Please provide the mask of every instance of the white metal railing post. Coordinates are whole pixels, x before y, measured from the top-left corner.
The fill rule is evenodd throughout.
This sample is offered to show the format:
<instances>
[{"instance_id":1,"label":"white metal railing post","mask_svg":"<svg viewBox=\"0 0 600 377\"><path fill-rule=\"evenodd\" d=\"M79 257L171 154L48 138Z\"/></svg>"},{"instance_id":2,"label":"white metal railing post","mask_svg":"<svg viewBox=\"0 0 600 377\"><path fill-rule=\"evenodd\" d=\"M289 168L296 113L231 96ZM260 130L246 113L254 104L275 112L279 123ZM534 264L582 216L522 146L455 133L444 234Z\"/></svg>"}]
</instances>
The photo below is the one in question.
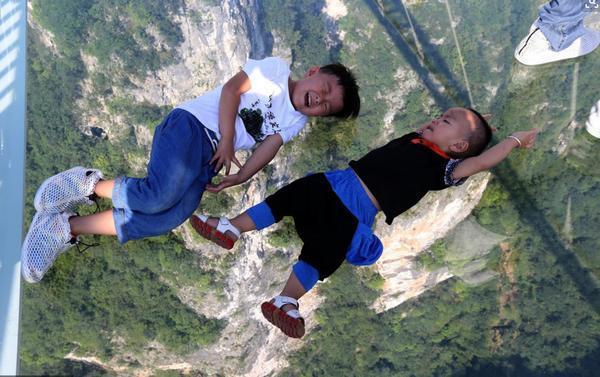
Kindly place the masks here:
<instances>
[{"instance_id":1,"label":"white metal railing post","mask_svg":"<svg viewBox=\"0 0 600 377\"><path fill-rule=\"evenodd\" d=\"M1 289L0 294L0 375L16 375L18 371L18 353L20 298L20 248L22 236L24 186L26 88L25 84L26 66L26 19L27 7L26 0L0 0L0 285Z\"/></svg>"}]
</instances>

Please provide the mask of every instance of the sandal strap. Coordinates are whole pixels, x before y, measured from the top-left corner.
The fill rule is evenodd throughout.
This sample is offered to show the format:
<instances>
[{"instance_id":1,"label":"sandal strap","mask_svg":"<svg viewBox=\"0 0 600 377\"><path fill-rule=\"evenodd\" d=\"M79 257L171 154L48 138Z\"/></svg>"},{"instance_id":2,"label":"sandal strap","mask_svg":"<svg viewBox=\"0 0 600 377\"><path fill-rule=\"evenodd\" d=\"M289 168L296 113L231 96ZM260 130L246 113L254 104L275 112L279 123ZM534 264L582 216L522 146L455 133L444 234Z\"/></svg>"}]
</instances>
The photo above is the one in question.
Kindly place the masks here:
<instances>
[{"instance_id":1,"label":"sandal strap","mask_svg":"<svg viewBox=\"0 0 600 377\"><path fill-rule=\"evenodd\" d=\"M231 224L229 220L225 217L220 217L217 225L216 230L224 234L225 234L226 231L230 231L232 233L238 238L240 238L241 233L240 232L236 227Z\"/></svg>"},{"instance_id":2,"label":"sandal strap","mask_svg":"<svg viewBox=\"0 0 600 377\"><path fill-rule=\"evenodd\" d=\"M196 214L196 215L202 222L206 223L208 220L208 216L203 214Z\"/></svg>"},{"instance_id":3,"label":"sandal strap","mask_svg":"<svg viewBox=\"0 0 600 377\"><path fill-rule=\"evenodd\" d=\"M280 309L286 304L290 304L294 306L298 309L299 309L299 305L297 300L291 297L285 296L277 296L275 297L274 298L273 305Z\"/></svg>"},{"instance_id":4,"label":"sandal strap","mask_svg":"<svg viewBox=\"0 0 600 377\"><path fill-rule=\"evenodd\" d=\"M293 309L288 311L287 310L286 315L287 315L295 319L300 319L302 318L299 311L297 309Z\"/></svg>"}]
</instances>

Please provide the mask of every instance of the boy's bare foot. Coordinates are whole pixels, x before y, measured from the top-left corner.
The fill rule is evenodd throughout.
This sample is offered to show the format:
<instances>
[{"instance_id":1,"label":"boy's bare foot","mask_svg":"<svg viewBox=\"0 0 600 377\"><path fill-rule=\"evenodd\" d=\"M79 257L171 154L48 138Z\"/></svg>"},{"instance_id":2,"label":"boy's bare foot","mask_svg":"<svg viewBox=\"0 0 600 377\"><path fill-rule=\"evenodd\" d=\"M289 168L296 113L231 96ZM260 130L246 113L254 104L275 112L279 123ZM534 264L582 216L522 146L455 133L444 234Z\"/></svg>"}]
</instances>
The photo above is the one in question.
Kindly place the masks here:
<instances>
[{"instance_id":1,"label":"boy's bare foot","mask_svg":"<svg viewBox=\"0 0 600 377\"><path fill-rule=\"evenodd\" d=\"M229 249L233 248L234 244L240 236L240 231L234 226L224 217L219 218L204 216L206 215L192 215L190 222L192 226L197 232L199 234L206 239L211 241L224 248Z\"/></svg>"},{"instance_id":2,"label":"boy's bare foot","mask_svg":"<svg viewBox=\"0 0 600 377\"><path fill-rule=\"evenodd\" d=\"M305 323L298 310L299 306L297 300L286 296L277 296L270 301L262 303L261 310L264 317L271 323L277 327L286 335L293 338L301 338L305 332Z\"/></svg>"}]
</instances>

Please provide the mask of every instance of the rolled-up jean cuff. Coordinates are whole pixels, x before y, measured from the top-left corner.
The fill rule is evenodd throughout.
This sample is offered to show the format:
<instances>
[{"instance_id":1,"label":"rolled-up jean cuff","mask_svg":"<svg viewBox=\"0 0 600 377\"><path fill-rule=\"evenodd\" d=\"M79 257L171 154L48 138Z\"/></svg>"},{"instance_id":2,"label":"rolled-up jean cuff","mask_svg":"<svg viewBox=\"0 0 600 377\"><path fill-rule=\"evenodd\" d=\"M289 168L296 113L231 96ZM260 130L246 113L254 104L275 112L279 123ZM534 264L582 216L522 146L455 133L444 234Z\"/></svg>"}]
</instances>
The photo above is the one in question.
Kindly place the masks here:
<instances>
[{"instance_id":1,"label":"rolled-up jean cuff","mask_svg":"<svg viewBox=\"0 0 600 377\"><path fill-rule=\"evenodd\" d=\"M126 221L126 215L124 209L117 208L113 208L112 215L113 213L113 219L117 238L120 244L126 243L130 238L126 233L123 228Z\"/></svg>"},{"instance_id":2,"label":"rolled-up jean cuff","mask_svg":"<svg viewBox=\"0 0 600 377\"><path fill-rule=\"evenodd\" d=\"M126 184L126 176L121 176L114 179L114 186L112 192L112 198L111 198L114 208L126 208L127 206L125 202L126 194L125 196Z\"/></svg>"},{"instance_id":3,"label":"rolled-up jean cuff","mask_svg":"<svg viewBox=\"0 0 600 377\"><path fill-rule=\"evenodd\" d=\"M275 223L275 219L269 206L265 202L261 202L247 210L247 213L254 223L257 231L265 228Z\"/></svg>"},{"instance_id":4,"label":"rolled-up jean cuff","mask_svg":"<svg viewBox=\"0 0 600 377\"><path fill-rule=\"evenodd\" d=\"M318 280L319 276L319 272L312 266L304 261L300 260L293 267L293 271L296 277L299 281L303 287L306 292L312 289Z\"/></svg>"}]
</instances>

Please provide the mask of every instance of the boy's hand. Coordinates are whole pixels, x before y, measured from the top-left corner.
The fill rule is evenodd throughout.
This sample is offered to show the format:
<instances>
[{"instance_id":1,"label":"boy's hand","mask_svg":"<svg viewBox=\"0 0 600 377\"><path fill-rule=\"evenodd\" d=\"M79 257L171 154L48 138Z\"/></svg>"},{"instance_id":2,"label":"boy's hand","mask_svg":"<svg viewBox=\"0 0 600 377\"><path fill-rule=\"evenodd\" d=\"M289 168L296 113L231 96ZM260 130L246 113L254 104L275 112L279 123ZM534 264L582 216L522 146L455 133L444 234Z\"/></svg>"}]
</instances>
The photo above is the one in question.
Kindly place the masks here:
<instances>
[{"instance_id":1,"label":"boy's hand","mask_svg":"<svg viewBox=\"0 0 600 377\"><path fill-rule=\"evenodd\" d=\"M532 148L535 143L537 135L540 131L540 129L534 128L534 129L527 131L522 131L516 132L511 135L515 137L521 141L521 145L518 146L521 148Z\"/></svg>"},{"instance_id":2,"label":"boy's hand","mask_svg":"<svg viewBox=\"0 0 600 377\"><path fill-rule=\"evenodd\" d=\"M232 162L239 168L241 169L241 165L235 156L234 146L232 142L228 142L221 139L218 144L217 149L213 157L210 161L209 164L215 163L214 171L218 172L224 164L226 166L225 175L229 175L230 168Z\"/></svg>"},{"instance_id":3,"label":"boy's hand","mask_svg":"<svg viewBox=\"0 0 600 377\"><path fill-rule=\"evenodd\" d=\"M219 183L215 185L211 183L206 186L206 190L213 193L217 193L224 189L244 182L239 174L232 174L230 175L226 175Z\"/></svg>"}]
</instances>

